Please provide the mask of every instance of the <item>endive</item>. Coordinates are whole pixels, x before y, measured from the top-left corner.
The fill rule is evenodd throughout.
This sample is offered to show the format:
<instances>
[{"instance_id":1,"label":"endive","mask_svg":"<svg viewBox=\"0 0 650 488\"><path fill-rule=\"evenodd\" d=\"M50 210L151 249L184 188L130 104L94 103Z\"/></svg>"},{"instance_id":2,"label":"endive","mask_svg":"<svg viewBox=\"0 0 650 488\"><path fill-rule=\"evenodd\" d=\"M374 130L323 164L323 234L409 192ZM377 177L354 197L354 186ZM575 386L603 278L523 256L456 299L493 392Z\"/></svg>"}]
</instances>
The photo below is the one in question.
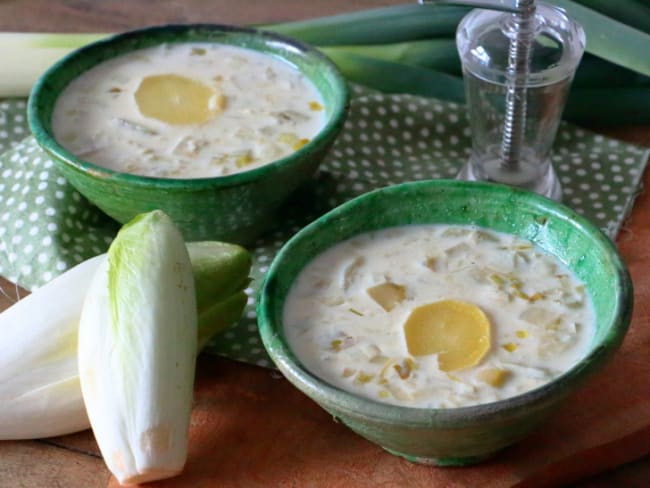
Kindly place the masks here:
<instances>
[{"instance_id":1,"label":"endive","mask_svg":"<svg viewBox=\"0 0 650 488\"><path fill-rule=\"evenodd\" d=\"M21 439L52 436L86 429L89 425L81 395L76 363L77 345L77 328L83 299L91 277L99 264L105 260L105 256L97 256L78 265L13 305L0 315L0 439Z\"/></svg>"},{"instance_id":2,"label":"endive","mask_svg":"<svg viewBox=\"0 0 650 488\"><path fill-rule=\"evenodd\" d=\"M186 460L197 346L197 312L190 258L180 233L167 215L160 211L154 211L137 217L122 228L108 250L107 259L100 263L85 298L79 325L78 348L79 371L82 393L95 438L108 467L121 484L134 484L173 476L181 471Z\"/></svg>"},{"instance_id":3,"label":"endive","mask_svg":"<svg viewBox=\"0 0 650 488\"><path fill-rule=\"evenodd\" d=\"M0 425L0 440L50 437L84 430L90 427L81 393L77 361L77 330L84 298L98 265L107 258L104 254L85 261L69 270L15 304L0 314ZM235 322L240 316L247 299L245 291L251 264L250 254L238 245L209 241L186 244L191 260L197 295L199 349L203 347L213 336Z\"/></svg>"}]
</instances>

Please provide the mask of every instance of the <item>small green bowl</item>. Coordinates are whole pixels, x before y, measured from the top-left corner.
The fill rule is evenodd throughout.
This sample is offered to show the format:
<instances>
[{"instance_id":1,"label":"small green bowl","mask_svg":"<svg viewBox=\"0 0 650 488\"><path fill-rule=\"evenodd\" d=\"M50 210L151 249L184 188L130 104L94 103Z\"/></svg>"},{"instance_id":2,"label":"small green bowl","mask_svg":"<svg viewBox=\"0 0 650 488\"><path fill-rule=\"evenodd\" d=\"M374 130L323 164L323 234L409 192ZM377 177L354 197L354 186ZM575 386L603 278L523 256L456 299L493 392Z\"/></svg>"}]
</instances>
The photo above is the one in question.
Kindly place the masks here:
<instances>
[{"instance_id":1,"label":"small green bowl","mask_svg":"<svg viewBox=\"0 0 650 488\"><path fill-rule=\"evenodd\" d=\"M451 180L436 180L407 183L377 190L361 196L338 207L301 230L281 250L270 267L261 291L258 307L259 327L264 346L280 370L294 385L357 433L393 453L415 462L439 465L465 465L480 461L523 438L559 406L562 401L591 375L601 368L621 342L630 322L633 300L632 284L627 270L611 240L586 220L560 204L530 192L494 184ZM310 373L291 351L283 330L283 309L288 292L299 273L313 258L337 243L360 233L399 225L432 223L473 225L515 235L530 240L565 264L585 283L594 305L596 317L596 333L586 357L565 373L541 387L511 398L491 403L460 408L438 409L411 408L381 403L349 393L327 383Z\"/></svg>"},{"instance_id":2,"label":"small green bowl","mask_svg":"<svg viewBox=\"0 0 650 488\"><path fill-rule=\"evenodd\" d=\"M91 44L72 53L50 68L36 83L28 103L28 116L31 129L39 145L51 156L59 170L76 189L107 214L121 223L127 222L137 214L155 209L162 209L174 220L188 240L216 239L247 244L277 221L276 211L289 195L312 176L343 126L349 105L349 93L345 80L331 61L314 48L292 39L259 30L224 25L201 24L159 26L125 33ZM247 48L284 60L294 66L312 82L323 97L326 113L326 125L308 144L286 157L249 171L220 177L195 179L173 179L149 177L116 172L76 157L60 145L53 136L51 121L54 105L59 95L70 82L87 70L104 61L131 51L166 43L181 43L186 42L211 42Z\"/></svg>"}]
</instances>

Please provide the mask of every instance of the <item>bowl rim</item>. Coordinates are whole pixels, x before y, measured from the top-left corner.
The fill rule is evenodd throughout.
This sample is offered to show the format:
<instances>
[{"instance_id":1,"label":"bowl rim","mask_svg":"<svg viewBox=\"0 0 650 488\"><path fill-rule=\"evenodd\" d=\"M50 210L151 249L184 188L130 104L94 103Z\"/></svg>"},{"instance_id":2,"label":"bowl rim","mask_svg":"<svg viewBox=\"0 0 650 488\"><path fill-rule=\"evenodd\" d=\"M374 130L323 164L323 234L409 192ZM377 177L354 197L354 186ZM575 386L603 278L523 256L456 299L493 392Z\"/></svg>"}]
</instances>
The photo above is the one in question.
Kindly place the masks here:
<instances>
[{"instance_id":1,"label":"bowl rim","mask_svg":"<svg viewBox=\"0 0 650 488\"><path fill-rule=\"evenodd\" d=\"M134 186L148 187L153 186L172 190L195 190L237 186L262 179L267 175L278 171L299 161L302 156L327 143L329 138L344 122L350 103L350 91L346 80L334 62L314 46L284 35L257 28L226 24L210 23L190 23L157 25L122 32L90 43L67 54L44 72L35 83L28 101L27 112L30 129L38 144L58 162L71 167L83 173ZM124 43L132 39L150 35L163 35L167 32L187 35L200 31L242 34L261 37L267 42L279 43L288 49L314 59L322 65L333 81L337 95L331 114L327 118L325 124L315 136L304 146L282 158L270 162L250 170L221 176L198 178L165 178L140 175L112 170L78 157L63 147L56 139L42 119L39 108L50 80L58 76L61 71L74 64L79 60L109 48L116 43ZM292 63L281 56L274 56L292 65ZM194 39L186 42L211 42ZM117 56L132 52L122 50Z\"/></svg>"},{"instance_id":2,"label":"bowl rim","mask_svg":"<svg viewBox=\"0 0 650 488\"><path fill-rule=\"evenodd\" d=\"M263 344L271 358L289 381L321 405L354 417L363 416L383 423L418 428L435 425L460 426L474 425L499 416L521 411L532 411L543 406L545 402L555 396L559 398L566 396L579 384L604 364L621 343L631 320L633 304L633 286L629 272L613 241L592 223L565 205L526 190L499 184L484 182L442 179L407 182L376 189L347 201L313 221L291 237L278 253L270 265L259 293L257 311L259 329ZM577 228L586 234L611 257L612 266L617 270L614 279L618 282L615 318L602 341L577 363L562 374L541 386L518 395L493 402L454 408L421 408L390 404L360 396L328 383L309 371L292 352L281 332L282 324L274 324L272 317L272 305L269 290L284 261L289 259L295 243L309 238L329 221L338 219L341 214L351 213L377 194L398 192L403 188L411 189L425 186L444 187L450 185L469 192L483 191L506 192L512 195L523 194L535 207L543 210L554 217L572 221Z\"/></svg>"}]
</instances>

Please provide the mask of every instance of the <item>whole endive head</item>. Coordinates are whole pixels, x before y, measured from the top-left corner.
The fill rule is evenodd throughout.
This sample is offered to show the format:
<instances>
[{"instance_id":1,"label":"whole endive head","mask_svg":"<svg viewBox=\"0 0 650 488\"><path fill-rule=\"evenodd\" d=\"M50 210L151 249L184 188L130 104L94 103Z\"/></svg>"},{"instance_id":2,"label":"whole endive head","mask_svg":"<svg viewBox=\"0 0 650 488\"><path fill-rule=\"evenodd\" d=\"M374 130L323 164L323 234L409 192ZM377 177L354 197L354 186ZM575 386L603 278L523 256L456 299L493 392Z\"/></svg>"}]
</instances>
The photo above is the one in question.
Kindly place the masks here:
<instances>
[{"instance_id":1,"label":"whole endive head","mask_svg":"<svg viewBox=\"0 0 650 488\"><path fill-rule=\"evenodd\" d=\"M197 318L194 282L190 260L183 238L168 216L159 210L138 216L122 228L108 251L108 259L98 268L84 301L79 330L78 360L82 393L93 431L107 466L121 483L132 484L173 476L182 470L187 454L187 444L197 346Z\"/></svg>"}]
</instances>

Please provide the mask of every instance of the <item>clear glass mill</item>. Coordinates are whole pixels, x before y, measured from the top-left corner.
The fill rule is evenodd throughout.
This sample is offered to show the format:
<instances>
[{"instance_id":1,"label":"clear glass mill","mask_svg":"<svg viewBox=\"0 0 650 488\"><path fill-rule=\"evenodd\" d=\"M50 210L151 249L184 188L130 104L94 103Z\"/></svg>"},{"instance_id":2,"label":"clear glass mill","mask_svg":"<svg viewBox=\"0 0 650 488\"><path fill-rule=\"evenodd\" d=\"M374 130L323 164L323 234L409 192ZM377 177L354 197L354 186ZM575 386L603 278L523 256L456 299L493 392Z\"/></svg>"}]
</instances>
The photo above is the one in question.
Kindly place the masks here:
<instances>
[{"instance_id":1,"label":"clear glass mill","mask_svg":"<svg viewBox=\"0 0 650 488\"><path fill-rule=\"evenodd\" d=\"M463 179L488 181L507 184L527 189L557 200L561 200L561 186L551 163L550 155L571 83L585 46L585 36L582 27L567 16L563 10L551 5L533 0L473 0L454 2L435 0L421 3L454 3L481 7L470 12L458 25L456 42L462 64L472 138L472 154L458 176Z\"/></svg>"}]
</instances>

